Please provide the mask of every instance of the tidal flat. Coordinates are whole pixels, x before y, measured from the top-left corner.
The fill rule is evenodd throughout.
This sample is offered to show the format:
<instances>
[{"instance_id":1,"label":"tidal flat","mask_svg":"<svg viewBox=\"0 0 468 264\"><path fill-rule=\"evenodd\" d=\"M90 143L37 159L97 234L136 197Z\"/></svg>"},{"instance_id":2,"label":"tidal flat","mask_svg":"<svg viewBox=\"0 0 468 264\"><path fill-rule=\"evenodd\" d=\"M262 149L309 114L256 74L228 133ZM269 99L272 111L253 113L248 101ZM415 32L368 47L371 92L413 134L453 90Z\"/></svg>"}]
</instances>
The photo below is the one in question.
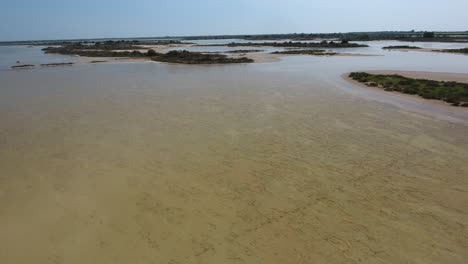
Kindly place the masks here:
<instances>
[{"instance_id":1,"label":"tidal flat","mask_svg":"<svg viewBox=\"0 0 468 264\"><path fill-rule=\"evenodd\" d=\"M394 53L383 56L292 56L273 63L195 66L148 62L117 64L78 64L72 67L36 67L30 70L13 70L6 66L0 70L0 263L341 263L466 263L468 242L468 114L457 107L443 107L364 88L349 83L340 76L346 72L391 69L466 73L466 56L440 53ZM356 52L378 53L391 42L369 47ZM49 63L69 61L70 57L53 56Z\"/></svg>"}]
</instances>

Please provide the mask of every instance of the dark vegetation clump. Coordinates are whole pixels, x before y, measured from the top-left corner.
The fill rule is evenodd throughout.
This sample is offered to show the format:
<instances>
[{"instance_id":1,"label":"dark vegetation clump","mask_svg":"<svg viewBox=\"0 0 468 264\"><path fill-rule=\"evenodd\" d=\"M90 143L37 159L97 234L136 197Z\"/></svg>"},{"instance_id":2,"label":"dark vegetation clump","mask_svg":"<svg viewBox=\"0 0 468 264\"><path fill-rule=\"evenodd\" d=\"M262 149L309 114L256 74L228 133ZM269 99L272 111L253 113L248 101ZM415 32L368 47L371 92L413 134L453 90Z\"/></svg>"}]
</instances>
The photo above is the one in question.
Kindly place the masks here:
<instances>
[{"instance_id":1,"label":"dark vegetation clump","mask_svg":"<svg viewBox=\"0 0 468 264\"><path fill-rule=\"evenodd\" d=\"M251 42L245 43L236 43L234 42L227 45L229 47L252 46L262 46L281 47L304 48L349 48L364 47L368 47L368 45L359 44L355 43L350 43L346 41L337 42L324 40L321 42L291 42L293 41L285 42L271 42L255 43ZM223 44L219 46L224 46Z\"/></svg>"},{"instance_id":2,"label":"dark vegetation clump","mask_svg":"<svg viewBox=\"0 0 468 264\"><path fill-rule=\"evenodd\" d=\"M11 66L11 68L16 69L21 69L34 67L36 65L28 64L22 64L24 65L19 65Z\"/></svg>"},{"instance_id":3,"label":"dark vegetation clump","mask_svg":"<svg viewBox=\"0 0 468 264\"><path fill-rule=\"evenodd\" d=\"M89 49L108 50L128 50L139 49L139 47L135 45L140 43L136 42L128 41L106 41L104 42L95 42L94 45L84 44L80 43L72 44L70 45L75 49Z\"/></svg>"},{"instance_id":4,"label":"dark vegetation clump","mask_svg":"<svg viewBox=\"0 0 468 264\"><path fill-rule=\"evenodd\" d=\"M235 50L224 52L227 53L235 53L233 54L240 53L249 53L262 52L265 50L255 49L251 49L249 50Z\"/></svg>"},{"instance_id":5,"label":"dark vegetation clump","mask_svg":"<svg viewBox=\"0 0 468 264\"><path fill-rule=\"evenodd\" d=\"M146 54L148 57L157 56L158 54L155 50L151 49L150 48L147 52L147 54Z\"/></svg>"},{"instance_id":6,"label":"dark vegetation clump","mask_svg":"<svg viewBox=\"0 0 468 264\"><path fill-rule=\"evenodd\" d=\"M175 63L190 64L219 64L242 63L249 63L254 62L253 60L245 57L237 58L232 58L225 55L219 54L208 54L196 52L190 52L185 50L183 51L171 51L165 54L161 54L151 58L155 61Z\"/></svg>"},{"instance_id":7,"label":"dark vegetation clump","mask_svg":"<svg viewBox=\"0 0 468 264\"><path fill-rule=\"evenodd\" d=\"M455 106L461 106L468 107L468 83L436 81L432 80L408 78L400 75L391 75L371 74L364 72L354 72L349 75L349 77L356 81L366 84L367 86L380 87L387 91L396 91L408 94L413 94L418 95L426 99L432 99L445 101Z\"/></svg>"},{"instance_id":8,"label":"dark vegetation clump","mask_svg":"<svg viewBox=\"0 0 468 264\"><path fill-rule=\"evenodd\" d=\"M424 32L423 34L423 38L433 38L435 37L435 33L433 32Z\"/></svg>"},{"instance_id":9,"label":"dark vegetation clump","mask_svg":"<svg viewBox=\"0 0 468 264\"><path fill-rule=\"evenodd\" d=\"M107 50L85 49L75 49L75 46L63 46L61 47L49 47L42 49L46 53L50 53L66 55L76 55L88 57L144 57L147 55L136 50L132 51L119 51Z\"/></svg>"},{"instance_id":10,"label":"dark vegetation clump","mask_svg":"<svg viewBox=\"0 0 468 264\"><path fill-rule=\"evenodd\" d=\"M41 66L49 67L64 66L70 66L74 64L75 63L69 62L67 63L53 63L41 64Z\"/></svg>"},{"instance_id":11,"label":"dark vegetation clump","mask_svg":"<svg viewBox=\"0 0 468 264\"><path fill-rule=\"evenodd\" d=\"M402 45L399 45L395 46L390 46L384 47L381 49L421 49L420 47L414 46Z\"/></svg>"},{"instance_id":12,"label":"dark vegetation clump","mask_svg":"<svg viewBox=\"0 0 468 264\"><path fill-rule=\"evenodd\" d=\"M446 49L440 50L443 52L451 53L455 53L468 54L468 48L463 48L459 49Z\"/></svg>"},{"instance_id":13,"label":"dark vegetation clump","mask_svg":"<svg viewBox=\"0 0 468 264\"><path fill-rule=\"evenodd\" d=\"M310 49L308 50L294 50L278 51L271 53L273 54L277 54L302 55L306 55L325 56L331 56L336 55L339 53L332 52L328 52L324 50Z\"/></svg>"},{"instance_id":14,"label":"dark vegetation clump","mask_svg":"<svg viewBox=\"0 0 468 264\"><path fill-rule=\"evenodd\" d=\"M84 43L69 43L56 47L49 47L42 49L45 53L53 53L67 55L76 55L90 57L141 57L150 56L148 57L159 55L154 50L150 49L147 53L142 53L136 49L142 49L142 47L137 45L143 45L142 42L136 41L104 41L106 42Z\"/></svg>"}]
</instances>

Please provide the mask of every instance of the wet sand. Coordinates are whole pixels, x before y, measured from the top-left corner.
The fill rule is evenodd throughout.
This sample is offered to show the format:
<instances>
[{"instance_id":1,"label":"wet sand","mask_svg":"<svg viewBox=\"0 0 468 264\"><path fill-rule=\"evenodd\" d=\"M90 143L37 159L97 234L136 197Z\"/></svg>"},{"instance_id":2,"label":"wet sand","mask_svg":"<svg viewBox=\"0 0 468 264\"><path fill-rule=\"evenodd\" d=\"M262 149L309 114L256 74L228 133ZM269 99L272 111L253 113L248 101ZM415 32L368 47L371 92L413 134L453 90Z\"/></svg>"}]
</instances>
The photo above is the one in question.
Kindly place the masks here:
<instances>
[{"instance_id":1,"label":"wet sand","mask_svg":"<svg viewBox=\"0 0 468 264\"><path fill-rule=\"evenodd\" d=\"M294 54L276 54L260 52L258 53L249 53L243 54L229 55L232 57L246 57L252 59L257 63L266 63L277 62L281 60L282 58L292 56L306 56L327 57L337 56L344 57L352 57L357 56L355 57L364 56L378 56L380 55L362 54L345 53L341 53L334 55L316 55Z\"/></svg>"},{"instance_id":2,"label":"wet sand","mask_svg":"<svg viewBox=\"0 0 468 264\"><path fill-rule=\"evenodd\" d=\"M0 123L0 263L15 263L301 263L466 263L468 259L468 161L468 122L450 122L358 96L354 96L321 78L297 72L283 64L277 69L268 64L198 67L154 63L150 64L81 65L68 68L52 68L39 71L1 72Z\"/></svg>"}]
</instances>

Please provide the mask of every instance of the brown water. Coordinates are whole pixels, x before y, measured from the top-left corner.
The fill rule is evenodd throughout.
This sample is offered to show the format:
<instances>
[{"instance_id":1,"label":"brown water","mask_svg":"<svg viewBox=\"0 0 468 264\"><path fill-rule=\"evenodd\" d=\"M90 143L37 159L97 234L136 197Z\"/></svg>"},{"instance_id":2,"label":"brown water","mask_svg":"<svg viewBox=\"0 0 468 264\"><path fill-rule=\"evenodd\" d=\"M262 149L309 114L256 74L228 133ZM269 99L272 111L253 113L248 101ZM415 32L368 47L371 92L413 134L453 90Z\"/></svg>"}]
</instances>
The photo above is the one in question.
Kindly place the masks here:
<instances>
[{"instance_id":1,"label":"brown water","mask_svg":"<svg viewBox=\"0 0 468 264\"><path fill-rule=\"evenodd\" d=\"M468 263L468 124L466 114L381 93L365 91L344 82L339 76L352 68L369 68L379 63L378 58L310 58L294 57L278 63L203 67L152 63L109 65L87 65L26 71L0 71L0 263L417 263Z\"/></svg>"}]
</instances>

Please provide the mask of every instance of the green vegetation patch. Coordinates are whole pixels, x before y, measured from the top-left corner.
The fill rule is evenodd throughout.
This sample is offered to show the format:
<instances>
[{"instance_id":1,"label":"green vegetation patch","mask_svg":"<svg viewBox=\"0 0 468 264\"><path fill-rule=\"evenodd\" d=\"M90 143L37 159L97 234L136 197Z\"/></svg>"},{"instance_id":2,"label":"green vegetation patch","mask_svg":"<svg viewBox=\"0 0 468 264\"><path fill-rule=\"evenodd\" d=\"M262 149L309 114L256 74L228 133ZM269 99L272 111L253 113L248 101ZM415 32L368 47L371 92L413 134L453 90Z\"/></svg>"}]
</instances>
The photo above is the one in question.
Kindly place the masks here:
<instances>
[{"instance_id":1,"label":"green vegetation patch","mask_svg":"<svg viewBox=\"0 0 468 264\"><path fill-rule=\"evenodd\" d=\"M446 49L440 50L443 52L451 53L455 53L468 54L468 48L463 48L459 49Z\"/></svg>"},{"instance_id":2,"label":"green vegetation patch","mask_svg":"<svg viewBox=\"0 0 468 264\"><path fill-rule=\"evenodd\" d=\"M277 54L296 55L305 55L324 56L331 56L339 54L340 53L332 52L328 52L324 50L311 49L308 50L294 50L278 51L271 53L273 54Z\"/></svg>"},{"instance_id":3,"label":"green vegetation patch","mask_svg":"<svg viewBox=\"0 0 468 264\"><path fill-rule=\"evenodd\" d=\"M249 50L235 50L225 52L227 53L235 53L233 54L240 53L251 53L262 52L265 50L255 49L251 49Z\"/></svg>"},{"instance_id":4,"label":"green vegetation patch","mask_svg":"<svg viewBox=\"0 0 468 264\"><path fill-rule=\"evenodd\" d=\"M51 53L55 54L70 55L76 55L88 57L146 57L147 54L135 50L133 51L118 51L106 50L84 49L75 49L74 45L70 46L54 47L49 47L42 49L46 54Z\"/></svg>"},{"instance_id":5,"label":"green vegetation patch","mask_svg":"<svg viewBox=\"0 0 468 264\"><path fill-rule=\"evenodd\" d=\"M246 57L236 58L232 58L225 55L219 54L210 54L195 52L190 52L185 50L183 51L171 51L165 54L161 54L157 56L150 58L155 61L175 63L190 64L220 64L243 63L250 63L255 61Z\"/></svg>"},{"instance_id":6,"label":"green vegetation patch","mask_svg":"<svg viewBox=\"0 0 468 264\"><path fill-rule=\"evenodd\" d=\"M23 65L19 65L11 66L11 68L16 69L25 69L34 67L36 65L28 64L21 64Z\"/></svg>"},{"instance_id":7,"label":"green vegetation patch","mask_svg":"<svg viewBox=\"0 0 468 264\"><path fill-rule=\"evenodd\" d=\"M49 67L64 66L70 66L74 64L75 63L69 62L67 63L55 63L41 64L41 66Z\"/></svg>"},{"instance_id":8,"label":"green vegetation patch","mask_svg":"<svg viewBox=\"0 0 468 264\"><path fill-rule=\"evenodd\" d=\"M368 45L359 44L355 43L350 43L347 41L336 42L332 41L327 41L325 40L321 42L291 42L293 41L285 42L271 42L255 43L251 42L245 43L231 43L226 45L229 47L252 46L263 46L280 47L313 48L351 48L364 47L368 47ZM217 45L220 46L226 46L224 45Z\"/></svg>"},{"instance_id":9,"label":"green vegetation patch","mask_svg":"<svg viewBox=\"0 0 468 264\"><path fill-rule=\"evenodd\" d=\"M400 75L391 75L371 74L364 72L354 72L349 75L349 77L356 81L363 83L371 87L377 87L382 88L386 91L395 91L410 94L418 95L426 99L430 99L441 100L450 103L455 106L461 106L468 107L468 83L436 81L432 80L408 78Z\"/></svg>"}]
</instances>

